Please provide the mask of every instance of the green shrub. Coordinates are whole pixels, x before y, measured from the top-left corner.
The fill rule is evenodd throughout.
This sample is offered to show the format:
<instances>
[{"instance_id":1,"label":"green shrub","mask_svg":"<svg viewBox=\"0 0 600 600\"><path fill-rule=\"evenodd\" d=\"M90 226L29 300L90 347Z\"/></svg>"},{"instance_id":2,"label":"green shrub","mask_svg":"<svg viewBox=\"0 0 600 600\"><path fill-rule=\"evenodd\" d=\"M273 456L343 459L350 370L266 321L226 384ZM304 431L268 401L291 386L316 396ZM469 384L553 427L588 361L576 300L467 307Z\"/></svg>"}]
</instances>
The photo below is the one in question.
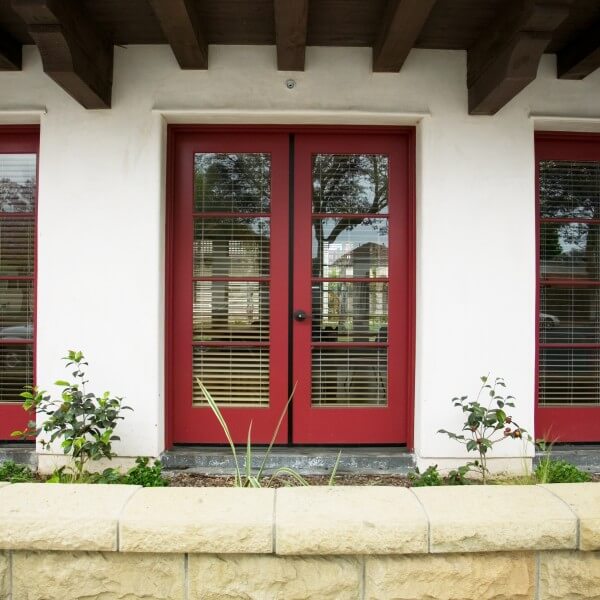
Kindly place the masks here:
<instances>
[{"instance_id":1,"label":"green shrub","mask_svg":"<svg viewBox=\"0 0 600 600\"><path fill-rule=\"evenodd\" d=\"M169 482L164 477L162 473L163 466L159 461L155 461L153 465L149 465L149 457L138 457L136 460L136 466L129 470L125 478L125 483L135 485L139 485L145 487L163 487L168 486Z\"/></svg>"},{"instance_id":2,"label":"green shrub","mask_svg":"<svg viewBox=\"0 0 600 600\"><path fill-rule=\"evenodd\" d=\"M54 384L63 387L60 398L54 399L43 390L32 388L20 395L24 398L23 408L44 417L40 428L32 421L26 430L13 432L13 436L22 438L37 437L42 446L47 450L56 441L60 442L63 452L71 456L74 465L72 481L87 480L86 467L89 461L95 461L104 458L110 459L116 455L112 449L112 442L121 439L113 432L123 417L122 412L131 408L122 404L122 398L111 396L110 392L105 392L100 396L86 391L86 369L88 365L82 352L69 351L65 359L67 368L73 367L73 382L59 380ZM63 473L56 476L59 481L63 477Z\"/></svg>"},{"instance_id":3,"label":"green shrub","mask_svg":"<svg viewBox=\"0 0 600 600\"><path fill-rule=\"evenodd\" d=\"M35 480L35 476L32 470L27 465L18 464L11 460L7 460L0 464L0 481L7 481L13 483L17 483L30 482Z\"/></svg>"},{"instance_id":4,"label":"green shrub","mask_svg":"<svg viewBox=\"0 0 600 600\"><path fill-rule=\"evenodd\" d=\"M438 470L437 465L431 465L422 474L417 466L414 472L410 472L408 476L410 482L413 487L441 486L443 482Z\"/></svg>"},{"instance_id":5,"label":"green shrub","mask_svg":"<svg viewBox=\"0 0 600 600\"><path fill-rule=\"evenodd\" d=\"M459 409L465 419L460 432L453 432L443 429L438 430L438 433L444 434L466 447L467 452L474 452L478 453L478 459L468 464L469 470L480 473L482 479L482 484L486 484L489 474L489 470L487 466L487 456L494 446L508 439L524 439L531 442L531 437L523 428L519 426L507 411L515 407L513 395L499 395L506 387L504 380L496 377L493 383L488 383L489 375L480 377L482 384L475 401L469 401L468 396L456 397L452 399L453 406ZM483 401L487 398L487 405Z\"/></svg>"},{"instance_id":6,"label":"green shrub","mask_svg":"<svg viewBox=\"0 0 600 600\"><path fill-rule=\"evenodd\" d=\"M478 466L478 462L474 461L473 463L468 463L465 465L461 466L456 469L449 472L445 480L447 485L469 485L470 483L469 479L467 478L467 474L472 470L477 470Z\"/></svg>"},{"instance_id":7,"label":"green shrub","mask_svg":"<svg viewBox=\"0 0 600 600\"><path fill-rule=\"evenodd\" d=\"M569 483L586 482L591 480L590 475L572 464L564 460L555 460L545 457L540 462L537 467L535 472L536 478L540 483Z\"/></svg>"}]
</instances>

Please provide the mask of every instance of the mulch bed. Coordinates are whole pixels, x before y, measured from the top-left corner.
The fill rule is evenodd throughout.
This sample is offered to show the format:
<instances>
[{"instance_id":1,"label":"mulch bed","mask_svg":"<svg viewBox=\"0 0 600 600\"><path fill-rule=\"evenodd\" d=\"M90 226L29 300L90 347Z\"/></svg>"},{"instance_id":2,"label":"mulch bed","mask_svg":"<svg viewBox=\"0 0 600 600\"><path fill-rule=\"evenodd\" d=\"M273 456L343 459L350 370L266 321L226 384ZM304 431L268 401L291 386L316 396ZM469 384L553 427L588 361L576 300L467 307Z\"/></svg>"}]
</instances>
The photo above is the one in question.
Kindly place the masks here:
<instances>
[{"instance_id":1,"label":"mulch bed","mask_svg":"<svg viewBox=\"0 0 600 600\"><path fill-rule=\"evenodd\" d=\"M234 487L234 476L227 476L207 475L182 471L165 472L171 487ZM368 475L338 474L335 479L335 486L391 486L410 487L410 481L406 476L396 475ZM261 479L261 485L272 487L283 487L296 484L291 478L279 478L271 482L268 476ZM308 475L304 477L310 485L329 485L329 475ZM592 474L592 480L600 483L600 474Z\"/></svg>"}]
</instances>

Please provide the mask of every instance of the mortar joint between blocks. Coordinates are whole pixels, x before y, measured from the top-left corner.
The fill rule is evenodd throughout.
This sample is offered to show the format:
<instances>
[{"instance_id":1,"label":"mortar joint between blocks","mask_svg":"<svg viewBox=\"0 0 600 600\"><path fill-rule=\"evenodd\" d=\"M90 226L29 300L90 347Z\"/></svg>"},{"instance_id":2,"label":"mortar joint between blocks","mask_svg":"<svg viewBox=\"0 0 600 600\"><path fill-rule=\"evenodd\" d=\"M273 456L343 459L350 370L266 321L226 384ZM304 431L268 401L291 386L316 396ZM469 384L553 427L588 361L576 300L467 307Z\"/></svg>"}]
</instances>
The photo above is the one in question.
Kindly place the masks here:
<instances>
[{"instance_id":1,"label":"mortar joint between blocks","mask_svg":"<svg viewBox=\"0 0 600 600\"><path fill-rule=\"evenodd\" d=\"M580 550L580 525L581 525L579 517L573 509L569 503L549 489L545 487L539 486L551 495L559 500L565 506L566 506L570 513L574 516L575 520L575 550Z\"/></svg>"},{"instance_id":2,"label":"mortar joint between blocks","mask_svg":"<svg viewBox=\"0 0 600 600\"><path fill-rule=\"evenodd\" d=\"M426 518L427 524L427 553L431 553L431 525L429 516L425 507L418 496L413 490L412 488L407 488L410 492L415 498L420 506Z\"/></svg>"},{"instance_id":3,"label":"mortar joint between blocks","mask_svg":"<svg viewBox=\"0 0 600 600\"><path fill-rule=\"evenodd\" d=\"M276 541L276 518L277 514L276 510L277 492L277 488L275 487L273 497L273 505L272 528L272 554L277 554Z\"/></svg>"},{"instance_id":4,"label":"mortar joint between blocks","mask_svg":"<svg viewBox=\"0 0 600 600\"><path fill-rule=\"evenodd\" d=\"M145 488L140 486L136 487L126 499L121 508L118 515L116 525L116 546L115 550L121 552L120 541L121 543L120 536L121 520L126 508L133 497L135 495L139 492Z\"/></svg>"}]
</instances>

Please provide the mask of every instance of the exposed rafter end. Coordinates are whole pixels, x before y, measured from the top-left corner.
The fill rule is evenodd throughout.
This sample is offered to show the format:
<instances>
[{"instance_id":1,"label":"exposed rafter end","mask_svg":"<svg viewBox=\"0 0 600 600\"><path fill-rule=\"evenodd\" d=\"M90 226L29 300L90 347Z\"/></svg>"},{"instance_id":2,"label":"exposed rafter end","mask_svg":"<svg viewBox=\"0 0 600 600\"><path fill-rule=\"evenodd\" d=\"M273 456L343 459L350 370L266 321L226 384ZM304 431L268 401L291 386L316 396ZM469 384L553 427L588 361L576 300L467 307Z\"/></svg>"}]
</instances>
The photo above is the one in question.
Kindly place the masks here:
<instances>
[{"instance_id":1,"label":"exposed rafter end","mask_svg":"<svg viewBox=\"0 0 600 600\"><path fill-rule=\"evenodd\" d=\"M11 37L8 33L0 30L0 71L16 71L22 69L22 45Z\"/></svg>"},{"instance_id":2,"label":"exposed rafter end","mask_svg":"<svg viewBox=\"0 0 600 600\"><path fill-rule=\"evenodd\" d=\"M584 78L595 70L600 67L600 22L597 22L594 26L582 35L574 42L559 52L557 56L557 74L559 78L578 80Z\"/></svg>"},{"instance_id":3,"label":"exposed rafter end","mask_svg":"<svg viewBox=\"0 0 600 600\"><path fill-rule=\"evenodd\" d=\"M469 100L469 113L475 115L493 115L535 79L541 57L551 40L553 32L568 17L572 0L523 0L515 4L514 10L507 12L494 28L483 36L468 53L468 65L467 80Z\"/></svg>"},{"instance_id":4,"label":"exposed rafter end","mask_svg":"<svg viewBox=\"0 0 600 600\"><path fill-rule=\"evenodd\" d=\"M401 69L410 51L414 45L437 0L389 0L382 23L373 48L373 72L396 72Z\"/></svg>"},{"instance_id":5,"label":"exposed rafter end","mask_svg":"<svg viewBox=\"0 0 600 600\"><path fill-rule=\"evenodd\" d=\"M148 0L151 6L179 64L182 69L208 69L208 46L195 5L193 0Z\"/></svg>"},{"instance_id":6,"label":"exposed rafter end","mask_svg":"<svg viewBox=\"0 0 600 600\"><path fill-rule=\"evenodd\" d=\"M308 13L308 0L274 0L274 8L277 54L277 69L281 71L303 71L305 66L305 54L307 35Z\"/></svg>"},{"instance_id":7,"label":"exposed rafter end","mask_svg":"<svg viewBox=\"0 0 600 600\"><path fill-rule=\"evenodd\" d=\"M38 47L42 60L44 71L70 95L87 109L110 108L111 102L113 59L112 45L105 39L102 33L85 12L81 3L68 0L12 0L13 9L27 25L29 33Z\"/></svg>"}]
</instances>

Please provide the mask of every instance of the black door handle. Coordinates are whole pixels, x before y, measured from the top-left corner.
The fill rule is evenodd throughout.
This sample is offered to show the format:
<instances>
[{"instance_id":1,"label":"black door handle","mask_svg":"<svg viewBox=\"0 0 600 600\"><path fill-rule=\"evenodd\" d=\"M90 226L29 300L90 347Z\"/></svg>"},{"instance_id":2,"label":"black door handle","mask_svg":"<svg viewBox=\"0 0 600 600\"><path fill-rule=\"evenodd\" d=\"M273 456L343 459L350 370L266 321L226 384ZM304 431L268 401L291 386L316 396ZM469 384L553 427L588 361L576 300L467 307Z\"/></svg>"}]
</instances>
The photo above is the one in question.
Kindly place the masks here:
<instances>
[{"instance_id":1,"label":"black door handle","mask_svg":"<svg viewBox=\"0 0 600 600\"><path fill-rule=\"evenodd\" d=\"M309 316L305 311L301 310L298 310L294 311L293 316L295 320L301 322L309 318Z\"/></svg>"}]
</instances>

